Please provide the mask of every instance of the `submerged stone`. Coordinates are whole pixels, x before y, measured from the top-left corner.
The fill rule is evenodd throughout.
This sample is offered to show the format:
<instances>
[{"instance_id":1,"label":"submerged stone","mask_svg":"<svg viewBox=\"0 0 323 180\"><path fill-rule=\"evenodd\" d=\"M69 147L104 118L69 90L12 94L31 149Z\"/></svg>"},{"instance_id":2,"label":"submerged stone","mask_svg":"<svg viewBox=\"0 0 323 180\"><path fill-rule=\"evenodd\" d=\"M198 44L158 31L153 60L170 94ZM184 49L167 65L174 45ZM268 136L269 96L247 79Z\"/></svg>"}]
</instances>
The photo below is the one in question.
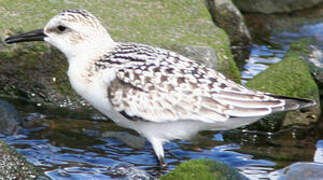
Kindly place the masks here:
<instances>
[{"instance_id":1,"label":"submerged stone","mask_svg":"<svg viewBox=\"0 0 323 180\"><path fill-rule=\"evenodd\" d=\"M136 136L131 134L127 132L122 132L110 131L106 131L101 134L101 137L107 138L109 137L116 138L123 142L124 143L128 146L135 149L144 149L145 141L145 139L144 138L140 136Z\"/></svg>"},{"instance_id":2,"label":"submerged stone","mask_svg":"<svg viewBox=\"0 0 323 180\"><path fill-rule=\"evenodd\" d=\"M9 135L15 134L18 130L19 129L18 124L20 123L21 119L17 111L14 106L5 101L1 100L0 101L0 133L3 133Z\"/></svg>"},{"instance_id":3,"label":"submerged stone","mask_svg":"<svg viewBox=\"0 0 323 180\"><path fill-rule=\"evenodd\" d=\"M322 179L323 175L323 164L317 163L306 163L298 162L300 163L295 163L283 169L283 171L285 172L281 173L280 179L293 180L317 180Z\"/></svg>"},{"instance_id":4,"label":"submerged stone","mask_svg":"<svg viewBox=\"0 0 323 180\"><path fill-rule=\"evenodd\" d=\"M143 170L137 168L131 165L127 164L118 164L118 165L111 167L108 168L109 175L110 174L114 174L112 175L122 177L126 180L149 180L154 179L153 177Z\"/></svg>"}]
</instances>

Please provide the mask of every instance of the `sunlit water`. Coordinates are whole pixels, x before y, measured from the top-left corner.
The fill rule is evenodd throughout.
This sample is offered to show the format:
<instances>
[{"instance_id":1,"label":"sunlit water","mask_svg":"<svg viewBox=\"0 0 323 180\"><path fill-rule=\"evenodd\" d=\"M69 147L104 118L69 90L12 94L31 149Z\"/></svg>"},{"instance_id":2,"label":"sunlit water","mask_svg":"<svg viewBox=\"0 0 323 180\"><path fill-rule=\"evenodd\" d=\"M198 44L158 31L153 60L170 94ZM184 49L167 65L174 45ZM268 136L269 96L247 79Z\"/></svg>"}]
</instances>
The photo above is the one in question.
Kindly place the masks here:
<instances>
[{"instance_id":1,"label":"sunlit water","mask_svg":"<svg viewBox=\"0 0 323 180\"><path fill-rule=\"evenodd\" d=\"M210 134L203 138L208 139L207 143L195 145L188 142L180 141L173 143L169 143L165 145L166 157L166 161L169 165L166 169L160 170L157 165L157 162L153 154L150 144L146 143L143 149L136 149L129 147L123 142L116 138L102 138L87 136L88 140L75 144L79 140L69 137L65 139L55 139L55 136L68 136L72 132L83 132L85 127L80 126L79 129L65 129L61 132L49 127L23 129L26 135L20 135L5 137L2 139L14 146L33 164L41 167L46 171L46 175L54 179L146 179L151 179L165 173L173 168L182 161L190 159L195 159L208 158L223 162L240 169L250 176L259 176L259 174L267 175L270 171L274 170L275 163L271 161L263 159L256 159L251 155L237 152L240 148L239 142L225 142L222 133ZM67 120L59 123L71 123L68 121L78 121L76 120ZM97 139L92 144L89 139ZM69 142L71 139L76 142ZM121 132L127 133L125 130Z\"/></svg>"},{"instance_id":2,"label":"sunlit water","mask_svg":"<svg viewBox=\"0 0 323 180\"><path fill-rule=\"evenodd\" d=\"M271 134L263 132L251 131L242 129L216 133L210 132L201 134L198 139L192 143L184 141L180 141L169 143L165 145L167 168L163 170L159 169L150 144L146 142L143 147L135 148L126 144L132 142L136 146L136 140L133 132L123 129L118 128L114 123L102 122L94 122L85 120L71 119L65 119L61 117L55 119L47 118L44 114L41 118L34 120L36 123L30 127L21 129L21 134L1 138L12 145L27 158L29 162L44 169L47 175L53 179L153 179L168 172L181 162L185 160L207 158L222 162L239 169L241 173L251 179L270 179L281 174L280 169L294 162L303 161L309 161L322 162L322 142L320 141L316 144L317 140L321 138L316 129L310 128L292 128L285 131ZM129 139L117 138L122 136L118 136L106 138L100 137L101 132L105 131L114 132L114 134L129 136Z\"/></svg>"},{"instance_id":3,"label":"sunlit water","mask_svg":"<svg viewBox=\"0 0 323 180\"><path fill-rule=\"evenodd\" d=\"M305 161L323 163L322 136L318 130L312 127L306 128L292 128L274 134L263 132L251 132L242 129L223 132L213 132L205 133L194 143L183 141L172 142L165 145L167 169L159 169L150 144L145 142L144 146L140 145L140 140L136 139L133 132L118 127L112 123L87 121L73 118L56 117L52 114L31 114L27 112L21 112L26 119L36 119L34 124L21 129L19 134L14 136L1 136L3 140L15 147L33 164L42 168L48 177L56 180L79 179L153 179L175 168L180 162L190 159L208 158L223 162L231 166L238 168L240 172L250 179L282 179L283 169L293 163ZM272 64L280 61L288 49L288 44L296 39L313 36L319 40L323 30L323 24L303 26L294 32L285 32L272 36L272 43L280 46L278 48L262 45L254 45L249 58L242 72L242 78L246 81L267 68ZM102 137L103 131L113 132L111 137ZM91 116L95 119L103 119L98 116Z\"/></svg>"}]
</instances>

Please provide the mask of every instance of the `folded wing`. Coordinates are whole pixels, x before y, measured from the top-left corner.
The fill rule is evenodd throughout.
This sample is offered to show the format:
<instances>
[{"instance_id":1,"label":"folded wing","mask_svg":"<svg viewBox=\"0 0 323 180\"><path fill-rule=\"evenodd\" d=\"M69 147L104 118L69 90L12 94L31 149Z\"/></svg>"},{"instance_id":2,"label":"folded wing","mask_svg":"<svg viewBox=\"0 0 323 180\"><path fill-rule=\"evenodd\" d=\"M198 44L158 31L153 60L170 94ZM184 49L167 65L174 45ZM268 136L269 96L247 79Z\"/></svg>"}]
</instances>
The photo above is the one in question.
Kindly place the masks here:
<instances>
[{"instance_id":1,"label":"folded wing","mask_svg":"<svg viewBox=\"0 0 323 180\"><path fill-rule=\"evenodd\" d=\"M170 51L139 44L121 43L119 48L109 55L101 62L116 64L123 64L116 68L116 78L111 82L108 90L108 94L112 104L115 109L130 119L157 122L165 122L183 120L195 120L210 123L227 121L230 118L256 118L264 116L273 112L297 109L315 104L312 100L292 98L279 96L248 89L230 80L225 78L222 74L197 63L187 58Z\"/></svg>"},{"instance_id":2,"label":"folded wing","mask_svg":"<svg viewBox=\"0 0 323 180\"><path fill-rule=\"evenodd\" d=\"M116 78L112 81L108 91L113 106L118 111L128 118L135 120L141 120L155 122L165 122L183 120L196 120L211 123L219 121L225 121L230 118L236 118L261 117L274 112L300 108L289 104L297 104L298 101L263 93L258 91L250 90L225 78L221 74L209 69L200 79L190 75L182 74L180 69L170 73L166 73L167 69L151 67L143 68L143 64L139 67L132 66L128 68L118 69Z\"/></svg>"}]
</instances>

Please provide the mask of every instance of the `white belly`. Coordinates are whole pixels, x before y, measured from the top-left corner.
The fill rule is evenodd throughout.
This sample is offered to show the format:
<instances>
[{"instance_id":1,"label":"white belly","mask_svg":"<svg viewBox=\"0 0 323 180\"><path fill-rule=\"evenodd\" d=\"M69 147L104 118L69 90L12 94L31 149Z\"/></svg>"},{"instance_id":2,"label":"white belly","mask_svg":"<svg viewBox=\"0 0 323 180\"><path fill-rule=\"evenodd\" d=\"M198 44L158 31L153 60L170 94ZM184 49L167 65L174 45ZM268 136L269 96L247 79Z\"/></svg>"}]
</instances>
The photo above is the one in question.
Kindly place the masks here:
<instances>
[{"instance_id":1,"label":"white belly","mask_svg":"<svg viewBox=\"0 0 323 180\"><path fill-rule=\"evenodd\" d=\"M174 139L186 139L194 135L199 131L208 130L222 130L234 128L235 124L239 125L246 124L253 122L259 118L254 119L250 119L250 122L242 119L240 123L239 118L231 122L208 123L204 123L199 121L185 120L173 122L158 123L143 121L135 121L129 120L120 114L119 112L115 111L109 99L108 94L108 88L111 81L116 77L111 70L109 74L98 73L90 77L92 78L85 77L77 73L73 73L73 71L69 71L68 74L71 84L74 90L91 104L95 108L119 125L126 128L130 128L136 131L142 135L148 138L156 138L162 140L163 142L168 141Z\"/></svg>"},{"instance_id":2,"label":"white belly","mask_svg":"<svg viewBox=\"0 0 323 180\"><path fill-rule=\"evenodd\" d=\"M106 77L104 80L103 76L106 76L106 74L100 73L98 73L90 77L84 77L84 75L69 70L68 73L69 78L72 88L81 96L86 100L95 108L121 126L125 127L130 126L127 124L128 120L126 119L119 113L114 110L108 98L108 88L109 82L106 82Z\"/></svg>"},{"instance_id":3,"label":"white belly","mask_svg":"<svg viewBox=\"0 0 323 180\"><path fill-rule=\"evenodd\" d=\"M189 122L181 121L183 122L163 123L158 123L139 121L132 121L127 119L119 113L113 109L112 105L108 98L108 85L107 80L102 78L102 74L98 74L94 76L92 76L90 81L86 81L80 76L74 75L76 74L69 73L70 82L74 90L91 104L95 108L115 122L119 125L128 128L134 129L139 133L146 137L155 137L167 141L173 139L185 139L191 135L196 133L201 128L197 128L199 123L195 122Z\"/></svg>"}]
</instances>

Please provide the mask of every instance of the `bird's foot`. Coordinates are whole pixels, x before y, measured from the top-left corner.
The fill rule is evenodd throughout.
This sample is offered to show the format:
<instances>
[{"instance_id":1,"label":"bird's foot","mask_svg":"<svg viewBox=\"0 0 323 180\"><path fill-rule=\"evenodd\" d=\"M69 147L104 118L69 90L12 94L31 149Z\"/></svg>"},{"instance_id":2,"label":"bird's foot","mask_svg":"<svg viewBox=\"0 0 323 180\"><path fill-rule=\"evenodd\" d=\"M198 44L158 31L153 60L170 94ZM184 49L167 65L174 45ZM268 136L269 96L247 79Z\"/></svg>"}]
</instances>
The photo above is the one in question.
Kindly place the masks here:
<instances>
[{"instance_id":1,"label":"bird's foot","mask_svg":"<svg viewBox=\"0 0 323 180\"><path fill-rule=\"evenodd\" d=\"M161 158L158 158L160 168L163 169L167 167L167 163L165 161L164 157L159 157Z\"/></svg>"}]
</instances>

